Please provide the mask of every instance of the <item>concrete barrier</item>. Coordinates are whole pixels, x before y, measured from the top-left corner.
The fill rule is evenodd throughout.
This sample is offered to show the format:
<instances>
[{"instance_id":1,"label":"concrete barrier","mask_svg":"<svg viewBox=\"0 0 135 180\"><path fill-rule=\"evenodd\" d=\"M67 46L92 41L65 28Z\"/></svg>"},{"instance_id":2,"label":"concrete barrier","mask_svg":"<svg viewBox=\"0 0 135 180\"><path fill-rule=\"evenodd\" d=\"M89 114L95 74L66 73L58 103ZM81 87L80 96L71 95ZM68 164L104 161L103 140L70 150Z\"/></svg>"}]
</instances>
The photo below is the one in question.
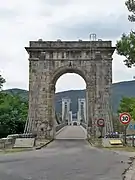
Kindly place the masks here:
<instances>
[{"instance_id":1,"label":"concrete barrier","mask_svg":"<svg viewBox=\"0 0 135 180\"><path fill-rule=\"evenodd\" d=\"M119 139L113 138L102 138L102 146L105 147L123 147L123 143L122 139L118 138Z\"/></svg>"},{"instance_id":2,"label":"concrete barrier","mask_svg":"<svg viewBox=\"0 0 135 180\"><path fill-rule=\"evenodd\" d=\"M10 138L3 138L1 139L0 140L0 149L3 149L8 148L6 149L11 148L12 148L14 144L14 139Z\"/></svg>"},{"instance_id":3,"label":"concrete barrier","mask_svg":"<svg viewBox=\"0 0 135 180\"><path fill-rule=\"evenodd\" d=\"M5 138L0 139L0 149L10 149L14 147L16 140L16 139L20 138L21 139L25 138L24 139L34 138L37 136L31 133L26 133L28 134L13 134L9 135Z\"/></svg>"},{"instance_id":4,"label":"concrete barrier","mask_svg":"<svg viewBox=\"0 0 135 180\"><path fill-rule=\"evenodd\" d=\"M14 148L30 148L34 147L35 143L35 138L17 138L14 145Z\"/></svg>"},{"instance_id":5,"label":"concrete barrier","mask_svg":"<svg viewBox=\"0 0 135 180\"><path fill-rule=\"evenodd\" d=\"M0 139L0 149L4 149L5 147L5 140L4 139Z\"/></svg>"}]
</instances>

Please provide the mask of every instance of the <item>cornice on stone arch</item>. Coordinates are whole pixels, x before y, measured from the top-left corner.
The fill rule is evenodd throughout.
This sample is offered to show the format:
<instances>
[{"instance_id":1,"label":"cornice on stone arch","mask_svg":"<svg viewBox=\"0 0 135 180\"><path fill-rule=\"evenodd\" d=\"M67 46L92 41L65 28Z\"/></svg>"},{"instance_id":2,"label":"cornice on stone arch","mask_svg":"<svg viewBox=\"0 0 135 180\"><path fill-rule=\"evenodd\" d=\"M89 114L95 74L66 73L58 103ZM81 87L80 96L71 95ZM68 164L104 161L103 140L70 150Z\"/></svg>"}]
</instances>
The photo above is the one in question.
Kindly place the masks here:
<instances>
[{"instance_id":1,"label":"cornice on stone arch","mask_svg":"<svg viewBox=\"0 0 135 180\"><path fill-rule=\"evenodd\" d=\"M67 73L74 73L80 75L84 80L86 84L86 88L88 83L87 75L85 75L85 71L84 73L83 68L79 67L69 67L65 66L63 67L57 68L53 73L51 80L51 83L55 88L57 80L63 75Z\"/></svg>"}]
</instances>

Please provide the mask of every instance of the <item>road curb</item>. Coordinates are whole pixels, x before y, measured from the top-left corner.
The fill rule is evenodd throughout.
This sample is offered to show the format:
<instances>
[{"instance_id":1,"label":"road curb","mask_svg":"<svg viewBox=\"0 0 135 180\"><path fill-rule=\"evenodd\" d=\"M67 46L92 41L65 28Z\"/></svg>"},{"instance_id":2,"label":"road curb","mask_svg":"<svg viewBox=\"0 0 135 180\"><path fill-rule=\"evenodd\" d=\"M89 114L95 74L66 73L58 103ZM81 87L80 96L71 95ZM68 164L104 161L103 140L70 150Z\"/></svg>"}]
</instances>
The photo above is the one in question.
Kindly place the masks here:
<instances>
[{"instance_id":1,"label":"road curb","mask_svg":"<svg viewBox=\"0 0 135 180\"><path fill-rule=\"evenodd\" d=\"M52 139L46 143L42 144L41 146L35 147L35 150L37 150L41 149L51 143L54 139Z\"/></svg>"},{"instance_id":2,"label":"road curb","mask_svg":"<svg viewBox=\"0 0 135 180\"><path fill-rule=\"evenodd\" d=\"M13 148L16 149L16 151L13 151L13 149L10 149L6 150L8 149L0 151L0 155L2 153L6 154L15 153L19 153L24 152L33 151L33 148L24 148L18 151L17 150L17 148Z\"/></svg>"},{"instance_id":3,"label":"road curb","mask_svg":"<svg viewBox=\"0 0 135 180\"><path fill-rule=\"evenodd\" d=\"M64 127L60 129L60 130L56 132L56 137L60 132L61 134L61 130L62 132L64 128L65 130L66 126L64 126Z\"/></svg>"},{"instance_id":4,"label":"road curb","mask_svg":"<svg viewBox=\"0 0 135 180\"><path fill-rule=\"evenodd\" d=\"M86 138L87 138L87 130L82 126L80 126L82 129L84 133Z\"/></svg>"},{"instance_id":5,"label":"road curb","mask_svg":"<svg viewBox=\"0 0 135 180\"><path fill-rule=\"evenodd\" d=\"M88 146L89 145L93 147L94 147L94 144L90 142L90 140L88 138L84 140L87 142Z\"/></svg>"},{"instance_id":6,"label":"road curb","mask_svg":"<svg viewBox=\"0 0 135 180\"><path fill-rule=\"evenodd\" d=\"M123 173L123 180L135 180L135 157L130 157L130 163L128 164L130 164L128 168L124 170L126 171Z\"/></svg>"},{"instance_id":7,"label":"road curb","mask_svg":"<svg viewBox=\"0 0 135 180\"><path fill-rule=\"evenodd\" d=\"M87 140L87 141L91 146L95 147L94 142L93 144L89 138L88 136L86 140Z\"/></svg>"}]
</instances>

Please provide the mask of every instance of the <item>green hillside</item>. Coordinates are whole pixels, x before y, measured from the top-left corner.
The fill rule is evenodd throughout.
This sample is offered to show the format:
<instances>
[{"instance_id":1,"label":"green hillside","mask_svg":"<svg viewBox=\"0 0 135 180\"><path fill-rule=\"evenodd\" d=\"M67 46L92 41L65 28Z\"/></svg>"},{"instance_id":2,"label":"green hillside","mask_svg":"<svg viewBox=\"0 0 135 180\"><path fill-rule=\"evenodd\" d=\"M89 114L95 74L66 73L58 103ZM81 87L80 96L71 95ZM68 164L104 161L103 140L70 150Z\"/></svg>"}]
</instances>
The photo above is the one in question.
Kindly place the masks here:
<instances>
[{"instance_id":1,"label":"green hillside","mask_svg":"<svg viewBox=\"0 0 135 180\"><path fill-rule=\"evenodd\" d=\"M112 102L113 112L117 112L117 107L118 109L119 103L120 101L123 96L130 97L135 97L135 81L128 81L124 82L114 83L112 86ZM71 104L71 108L73 112L73 113L77 112L77 99L80 98L84 98L85 96L85 90L69 90L71 91L67 91L56 93L55 100L55 104L56 110L57 112L61 112L61 102L62 98L66 98L66 97L71 99L72 103ZM28 91L20 89L9 89L4 91L15 94L18 94L24 98L27 98L28 100Z\"/></svg>"}]
</instances>

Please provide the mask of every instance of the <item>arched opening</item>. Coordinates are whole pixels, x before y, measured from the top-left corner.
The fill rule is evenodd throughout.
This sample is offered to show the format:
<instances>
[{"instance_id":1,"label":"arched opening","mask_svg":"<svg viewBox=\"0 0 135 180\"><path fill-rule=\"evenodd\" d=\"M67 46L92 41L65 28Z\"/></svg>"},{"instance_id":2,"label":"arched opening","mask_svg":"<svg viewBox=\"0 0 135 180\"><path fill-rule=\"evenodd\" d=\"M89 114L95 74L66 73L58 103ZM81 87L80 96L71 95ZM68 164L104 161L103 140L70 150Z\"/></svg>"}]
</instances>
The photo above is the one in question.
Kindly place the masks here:
<instances>
[{"instance_id":1,"label":"arched opening","mask_svg":"<svg viewBox=\"0 0 135 180\"><path fill-rule=\"evenodd\" d=\"M52 80L52 85L55 86L55 101L54 105L55 113L55 127L56 131L55 138L58 139L86 139L87 135L86 130L83 125L87 124L86 111L86 105L87 107L86 98L86 87L87 81L84 75L80 70L72 69L65 69L62 71L58 71L53 75ZM63 126L60 125L64 124L63 125Z\"/></svg>"}]
</instances>

